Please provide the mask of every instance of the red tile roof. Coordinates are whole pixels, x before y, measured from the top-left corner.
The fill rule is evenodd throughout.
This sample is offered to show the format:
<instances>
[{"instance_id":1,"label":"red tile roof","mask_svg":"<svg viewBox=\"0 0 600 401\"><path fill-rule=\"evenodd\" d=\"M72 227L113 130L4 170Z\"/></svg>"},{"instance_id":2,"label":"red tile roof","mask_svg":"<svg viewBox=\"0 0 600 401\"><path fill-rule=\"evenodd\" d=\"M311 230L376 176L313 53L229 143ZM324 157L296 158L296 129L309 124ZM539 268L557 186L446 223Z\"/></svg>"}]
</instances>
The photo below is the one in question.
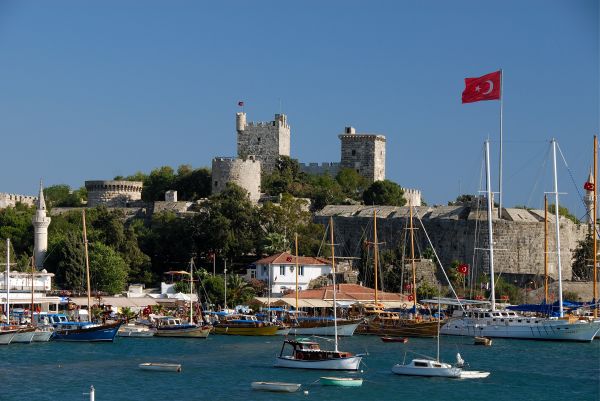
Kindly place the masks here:
<instances>
[{"instance_id":1,"label":"red tile roof","mask_svg":"<svg viewBox=\"0 0 600 401\"><path fill-rule=\"evenodd\" d=\"M293 255L287 252L283 252L281 253L269 256L254 262L254 264L268 265L272 264L285 265L296 265L296 256ZM303 256L298 256L298 265L331 265L331 262L324 258L311 257Z\"/></svg>"},{"instance_id":2,"label":"red tile roof","mask_svg":"<svg viewBox=\"0 0 600 401\"><path fill-rule=\"evenodd\" d=\"M336 300L341 301L374 301L374 289L355 284L337 284ZM331 285L315 289L298 291L298 299L314 299L329 300L333 299L333 286ZM407 297L401 294L378 291L378 301L395 301L406 302ZM290 293L285 295L284 298L295 298L295 292Z\"/></svg>"}]
</instances>

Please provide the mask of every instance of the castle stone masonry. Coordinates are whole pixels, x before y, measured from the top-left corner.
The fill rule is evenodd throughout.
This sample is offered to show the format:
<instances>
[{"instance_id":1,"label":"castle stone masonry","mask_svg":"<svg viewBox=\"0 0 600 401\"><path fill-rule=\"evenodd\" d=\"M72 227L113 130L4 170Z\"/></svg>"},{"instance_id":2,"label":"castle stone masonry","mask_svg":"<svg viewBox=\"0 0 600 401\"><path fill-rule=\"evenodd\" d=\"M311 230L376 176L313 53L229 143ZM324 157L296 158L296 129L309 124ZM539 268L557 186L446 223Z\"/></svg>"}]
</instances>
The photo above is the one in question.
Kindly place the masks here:
<instances>
[{"instance_id":1,"label":"castle stone masonry","mask_svg":"<svg viewBox=\"0 0 600 401\"><path fill-rule=\"evenodd\" d=\"M0 193L0 209L16 206L17 203L21 203L28 206L32 206L36 203L38 198L34 196L31 196L18 194Z\"/></svg>"},{"instance_id":2,"label":"castle stone masonry","mask_svg":"<svg viewBox=\"0 0 600 401\"><path fill-rule=\"evenodd\" d=\"M339 135L341 142L341 167L353 169L366 178L371 182L385 180L385 149L386 139L384 135L372 134L357 134L353 127L346 127L344 133Z\"/></svg>"},{"instance_id":3,"label":"castle stone masonry","mask_svg":"<svg viewBox=\"0 0 600 401\"><path fill-rule=\"evenodd\" d=\"M95 181L85 181L85 186L88 192L88 207L94 207L100 205L104 205L110 207L123 207L128 205L132 202L141 200L141 196L143 187L143 183L139 181L132 181L99 180Z\"/></svg>"},{"instance_id":4,"label":"castle stone masonry","mask_svg":"<svg viewBox=\"0 0 600 401\"><path fill-rule=\"evenodd\" d=\"M248 192L250 200L255 203L260 199L261 187L261 161L253 156L248 156L246 159L221 157L214 158L212 162L212 193L217 194L226 189L227 183L231 182L243 188Z\"/></svg>"},{"instance_id":5,"label":"castle stone masonry","mask_svg":"<svg viewBox=\"0 0 600 401\"><path fill-rule=\"evenodd\" d=\"M237 143L237 156L243 159L250 155L254 155L261 163L263 171L270 173L276 168L278 160L280 156L290 156L290 127L287 122L287 116L284 114L275 114L274 120L269 122L252 122L248 123L246 120L246 113L239 111L236 115Z\"/></svg>"}]
</instances>

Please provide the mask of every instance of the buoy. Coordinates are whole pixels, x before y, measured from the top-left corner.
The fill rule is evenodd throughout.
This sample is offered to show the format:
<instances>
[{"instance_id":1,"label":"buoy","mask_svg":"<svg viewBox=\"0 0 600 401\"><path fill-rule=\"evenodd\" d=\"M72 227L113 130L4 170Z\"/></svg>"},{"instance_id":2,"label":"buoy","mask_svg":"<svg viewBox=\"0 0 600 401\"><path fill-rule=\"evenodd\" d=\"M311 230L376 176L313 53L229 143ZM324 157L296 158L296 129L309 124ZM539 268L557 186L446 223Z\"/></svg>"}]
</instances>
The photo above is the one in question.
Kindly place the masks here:
<instances>
[{"instance_id":1,"label":"buoy","mask_svg":"<svg viewBox=\"0 0 600 401\"><path fill-rule=\"evenodd\" d=\"M309 391L308 390L304 390L304 395L308 395L309 393Z\"/></svg>"},{"instance_id":2,"label":"buoy","mask_svg":"<svg viewBox=\"0 0 600 401\"><path fill-rule=\"evenodd\" d=\"M362 370L359 372L364 373L364 370Z\"/></svg>"}]
</instances>

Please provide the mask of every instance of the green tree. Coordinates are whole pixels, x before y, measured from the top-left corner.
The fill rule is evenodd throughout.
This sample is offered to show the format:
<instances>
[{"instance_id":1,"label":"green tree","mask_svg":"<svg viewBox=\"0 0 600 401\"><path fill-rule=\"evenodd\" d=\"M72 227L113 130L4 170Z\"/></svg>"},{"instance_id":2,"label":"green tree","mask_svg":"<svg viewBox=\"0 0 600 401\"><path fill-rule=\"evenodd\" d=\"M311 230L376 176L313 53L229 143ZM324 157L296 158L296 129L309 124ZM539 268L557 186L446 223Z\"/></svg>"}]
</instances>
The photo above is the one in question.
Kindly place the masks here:
<instances>
[{"instance_id":1,"label":"green tree","mask_svg":"<svg viewBox=\"0 0 600 401\"><path fill-rule=\"evenodd\" d=\"M362 200L362 196L364 191L369 185L369 181L353 169L343 168L338 173L335 178L345 195L350 198L356 200Z\"/></svg>"},{"instance_id":2,"label":"green tree","mask_svg":"<svg viewBox=\"0 0 600 401\"><path fill-rule=\"evenodd\" d=\"M128 275L128 268L125 262L117 252L110 247L99 242L90 243L90 268L91 282L94 289L111 294L116 294L122 292L126 287Z\"/></svg>"},{"instance_id":3,"label":"green tree","mask_svg":"<svg viewBox=\"0 0 600 401\"><path fill-rule=\"evenodd\" d=\"M70 290L76 292L82 292L86 287L85 264L83 240L80 233L72 230L64 232L64 235L52 242L52 249L47 258L46 266L48 271L55 274L55 285L59 288Z\"/></svg>"},{"instance_id":4,"label":"green tree","mask_svg":"<svg viewBox=\"0 0 600 401\"><path fill-rule=\"evenodd\" d=\"M144 184L142 192L142 199L149 202L154 201L161 201L165 199L165 192L168 190L173 189L176 178L173 168L169 166L162 166L162 167L152 170L149 176L144 180Z\"/></svg>"},{"instance_id":5,"label":"green tree","mask_svg":"<svg viewBox=\"0 0 600 401\"><path fill-rule=\"evenodd\" d=\"M255 296L254 289L249 283L242 279L242 277L238 275L233 274L228 276L228 289L227 287L228 304L233 306L247 303L249 301Z\"/></svg>"},{"instance_id":6,"label":"green tree","mask_svg":"<svg viewBox=\"0 0 600 401\"><path fill-rule=\"evenodd\" d=\"M364 203L367 205L378 205L399 206L403 206L407 203L403 196L404 191L402 189L398 184L388 180L384 180L382 181L375 181L364 191L363 196Z\"/></svg>"},{"instance_id":7,"label":"green tree","mask_svg":"<svg viewBox=\"0 0 600 401\"><path fill-rule=\"evenodd\" d=\"M83 187L77 190L71 190L70 186L63 184L51 186L44 188L44 196L47 207L51 208L54 207L80 207L87 198L87 190Z\"/></svg>"},{"instance_id":8,"label":"green tree","mask_svg":"<svg viewBox=\"0 0 600 401\"><path fill-rule=\"evenodd\" d=\"M219 305L223 305L224 301L224 280L222 276L207 275L201 279L202 292L205 297L207 302L216 306Z\"/></svg>"},{"instance_id":9,"label":"green tree","mask_svg":"<svg viewBox=\"0 0 600 401\"><path fill-rule=\"evenodd\" d=\"M589 281L593 280L593 237L589 232L585 239L578 241L576 248L574 249L573 256L572 268L573 280Z\"/></svg>"},{"instance_id":10,"label":"green tree","mask_svg":"<svg viewBox=\"0 0 600 401\"><path fill-rule=\"evenodd\" d=\"M181 200L194 201L201 198L206 198L210 196L211 192L211 171L206 168L193 169L188 165L183 165L178 168L177 175L174 182L174 189L178 191L178 198Z\"/></svg>"},{"instance_id":11,"label":"green tree","mask_svg":"<svg viewBox=\"0 0 600 401\"><path fill-rule=\"evenodd\" d=\"M579 219L568 210L569 209L563 206L559 206L559 215L568 219L572 221L573 223L578 224L580 223ZM550 214L554 214L555 212L555 205L553 204L549 204L548 207L548 213Z\"/></svg>"},{"instance_id":12,"label":"green tree","mask_svg":"<svg viewBox=\"0 0 600 401\"><path fill-rule=\"evenodd\" d=\"M12 261L16 260L22 257L28 258L32 255L33 245L33 227L31 221L36 209L23 204L19 203L14 207L8 207L0 210L0 242L2 242L3 255L6 255L5 245L4 244L7 238L11 240Z\"/></svg>"}]
</instances>

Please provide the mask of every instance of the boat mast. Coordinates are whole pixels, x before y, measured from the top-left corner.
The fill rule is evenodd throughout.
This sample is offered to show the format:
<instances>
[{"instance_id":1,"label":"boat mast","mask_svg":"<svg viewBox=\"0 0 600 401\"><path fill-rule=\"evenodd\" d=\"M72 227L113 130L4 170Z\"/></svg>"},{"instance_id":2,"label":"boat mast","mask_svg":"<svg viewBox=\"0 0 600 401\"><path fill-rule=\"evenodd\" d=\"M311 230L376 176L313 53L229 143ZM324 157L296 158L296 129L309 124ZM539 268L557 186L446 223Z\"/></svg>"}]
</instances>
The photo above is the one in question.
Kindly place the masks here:
<instances>
[{"instance_id":1,"label":"boat mast","mask_svg":"<svg viewBox=\"0 0 600 401\"><path fill-rule=\"evenodd\" d=\"M270 308L271 298L271 271L272 267L270 263L269 265L268 268L268 292L267 311L268 313L267 314L269 322L271 321L271 312Z\"/></svg>"},{"instance_id":2,"label":"boat mast","mask_svg":"<svg viewBox=\"0 0 600 401\"><path fill-rule=\"evenodd\" d=\"M334 243L333 224L333 220L330 216L330 238L331 242L332 264L333 288L333 303L334 325L335 348L335 352L338 352L338 342L337 321L337 313L336 308L337 310L336 293L336 282L335 259Z\"/></svg>"},{"instance_id":3,"label":"boat mast","mask_svg":"<svg viewBox=\"0 0 600 401\"><path fill-rule=\"evenodd\" d=\"M192 298L193 292L193 258L191 258L190 263L190 303L189 307L190 309L189 324L193 324L193 302Z\"/></svg>"},{"instance_id":4,"label":"boat mast","mask_svg":"<svg viewBox=\"0 0 600 401\"><path fill-rule=\"evenodd\" d=\"M545 273L544 280L544 293L545 295L544 302L548 304L548 209L547 196L545 193L544 200L544 269Z\"/></svg>"},{"instance_id":5,"label":"boat mast","mask_svg":"<svg viewBox=\"0 0 600 401\"><path fill-rule=\"evenodd\" d=\"M410 223L410 227L411 253L412 279L412 286L413 306L415 315L417 314L417 310L416 305L417 305L416 294L416 270L414 250L413 219L413 211L412 206L409 202Z\"/></svg>"},{"instance_id":6,"label":"boat mast","mask_svg":"<svg viewBox=\"0 0 600 401\"><path fill-rule=\"evenodd\" d=\"M594 318L598 318L598 312L597 281L597 210L597 155L598 143L597 136L594 136L594 140L593 167L594 171L593 176L594 183L593 194L593 217L592 221L593 227L593 300L596 305L594 305L593 314Z\"/></svg>"},{"instance_id":7,"label":"boat mast","mask_svg":"<svg viewBox=\"0 0 600 401\"><path fill-rule=\"evenodd\" d=\"M85 209L83 209L82 212L83 237L84 243L84 249L86 268L87 292L88 317L90 323L92 319L91 302L91 296L90 273L89 262L88 247L88 243L86 227L86 218Z\"/></svg>"},{"instance_id":8,"label":"boat mast","mask_svg":"<svg viewBox=\"0 0 600 401\"><path fill-rule=\"evenodd\" d=\"M6 322L9 326L10 324L10 268L10 240L8 237L6 240L6 274L5 278L6 288Z\"/></svg>"},{"instance_id":9,"label":"boat mast","mask_svg":"<svg viewBox=\"0 0 600 401\"><path fill-rule=\"evenodd\" d=\"M224 261L224 307L226 313L227 307L227 260L225 256ZM270 298L269 300L269 305L270 303Z\"/></svg>"},{"instance_id":10,"label":"boat mast","mask_svg":"<svg viewBox=\"0 0 600 401\"><path fill-rule=\"evenodd\" d=\"M299 289L298 284L298 274L299 276L298 267L299 269L298 262L298 235L299 234L295 233L295 252L296 256L295 261L295 272L296 270L295 279L295 306L296 314L298 314L298 299L299 295L298 293Z\"/></svg>"},{"instance_id":11,"label":"boat mast","mask_svg":"<svg viewBox=\"0 0 600 401\"><path fill-rule=\"evenodd\" d=\"M374 279L375 283L374 288L375 305L377 308L378 298L378 252L378 248L377 225L377 211L374 207L374 215L373 213L374 219Z\"/></svg>"},{"instance_id":12,"label":"boat mast","mask_svg":"<svg viewBox=\"0 0 600 401\"><path fill-rule=\"evenodd\" d=\"M34 315L33 317L34 309L34 279L35 259L35 254L34 254L31 259L32 264L31 265L31 307L30 311L31 321L31 325L35 325L34 322Z\"/></svg>"},{"instance_id":13,"label":"boat mast","mask_svg":"<svg viewBox=\"0 0 600 401\"><path fill-rule=\"evenodd\" d=\"M439 362L440 348L440 331L441 311L441 304L440 297L438 294L438 312L437 331L437 352L436 361Z\"/></svg>"},{"instance_id":14,"label":"boat mast","mask_svg":"<svg viewBox=\"0 0 600 401\"><path fill-rule=\"evenodd\" d=\"M491 297L491 309L495 310L496 306L495 301L495 288L494 265L493 243L492 220L492 201L491 178L490 167L489 144L489 140L485 142L486 174L486 181L487 203L488 232L489 244L489 263L490 275Z\"/></svg>"},{"instance_id":15,"label":"boat mast","mask_svg":"<svg viewBox=\"0 0 600 401\"><path fill-rule=\"evenodd\" d=\"M559 314L561 318L564 316L563 304L562 285L561 261L560 244L560 236L559 203L557 176L556 149L556 140L552 138L553 154L553 161L554 183L555 207L555 226L557 254L558 283L559 308Z\"/></svg>"}]
</instances>

